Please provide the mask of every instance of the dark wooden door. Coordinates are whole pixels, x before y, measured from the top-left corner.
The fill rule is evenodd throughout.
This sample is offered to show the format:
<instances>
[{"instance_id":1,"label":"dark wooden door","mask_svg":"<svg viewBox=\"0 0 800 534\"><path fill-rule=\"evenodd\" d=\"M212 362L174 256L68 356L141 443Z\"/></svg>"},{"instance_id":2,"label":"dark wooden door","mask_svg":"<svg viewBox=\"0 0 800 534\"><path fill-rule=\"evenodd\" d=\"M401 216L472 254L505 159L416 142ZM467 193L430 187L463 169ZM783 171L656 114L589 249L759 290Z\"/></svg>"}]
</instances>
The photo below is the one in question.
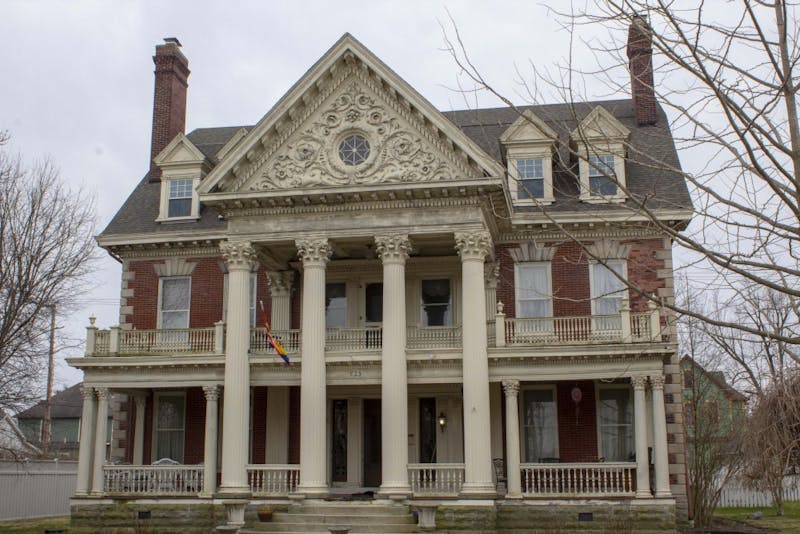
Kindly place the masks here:
<instances>
[{"instance_id":1,"label":"dark wooden door","mask_svg":"<svg viewBox=\"0 0 800 534\"><path fill-rule=\"evenodd\" d=\"M381 399L364 399L363 416L363 428L364 434L363 438L364 464L363 468L364 476L364 487L379 487L381 483Z\"/></svg>"}]
</instances>

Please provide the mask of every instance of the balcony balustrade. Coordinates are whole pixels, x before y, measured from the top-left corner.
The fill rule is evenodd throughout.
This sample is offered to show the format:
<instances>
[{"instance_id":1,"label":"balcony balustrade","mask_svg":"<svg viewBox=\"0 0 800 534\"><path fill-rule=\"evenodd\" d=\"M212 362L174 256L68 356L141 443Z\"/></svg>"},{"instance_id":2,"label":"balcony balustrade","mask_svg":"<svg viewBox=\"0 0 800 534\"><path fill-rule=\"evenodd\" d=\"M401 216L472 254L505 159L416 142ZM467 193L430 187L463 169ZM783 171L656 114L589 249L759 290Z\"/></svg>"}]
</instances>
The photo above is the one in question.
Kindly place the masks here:
<instances>
[{"instance_id":1,"label":"balcony balustrade","mask_svg":"<svg viewBox=\"0 0 800 534\"><path fill-rule=\"evenodd\" d=\"M301 331L297 329L291 330L272 330L271 335L285 350L289 354L300 352ZM277 354L275 350L268 341L266 329L261 326L256 328L251 328L250 345L251 354Z\"/></svg>"},{"instance_id":2,"label":"balcony balustrade","mask_svg":"<svg viewBox=\"0 0 800 534\"><path fill-rule=\"evenodd\" d=\"M254 496L286 496L297 491L297 486L299 482L300 472L300 466L297 464L260 464L246 466L250 490Z\"/></svg>"},{"instance_id":3,"label":"balcony balustrade","mask_svg":"<svg viewBox=\"0 0 800 534\"><path fill-rule=\"evenodd\" d=\"M110 496L196 496L203 490L203 465L105 465L103 469L104 493Z\"/></svg>"},{"instance_id":4,"label":"balcony balustrade","mask_svg":"<svg viewBox=\"0 0 800 534\"><path fill-rule=\"evenodd\" d=\"M635 496L636 462L604 462L602 463L527 463L520 465L522 490L523 497L631 497Z\"/></svg>"},{"instance_id":5,"label":"balcony balustrade","mask_svg":"<svg viewBox=\"0 0 800 534\"><path fill-rule=\"evenodd\" d=\"M464 463L417 463L408 465L409 482L414 496L431 496L448 497L457 496L461 491L464 481Z\"/></svg>"}]
</instances>

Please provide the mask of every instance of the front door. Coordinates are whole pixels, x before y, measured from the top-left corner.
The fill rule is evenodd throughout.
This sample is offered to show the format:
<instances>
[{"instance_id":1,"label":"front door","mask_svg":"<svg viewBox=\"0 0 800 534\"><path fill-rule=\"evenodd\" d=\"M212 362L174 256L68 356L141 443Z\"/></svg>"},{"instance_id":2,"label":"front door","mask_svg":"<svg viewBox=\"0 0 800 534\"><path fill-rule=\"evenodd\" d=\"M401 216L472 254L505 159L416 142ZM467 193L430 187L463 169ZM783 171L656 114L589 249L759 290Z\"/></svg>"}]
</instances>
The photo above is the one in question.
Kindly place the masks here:
<instances>
[{"instance_id":1,"label":"front door","mask_svg":"<svg viewBox=\"0 0 800 534\"><path fill-rule=\"evenodd\" d=\"M364 399L363 404L363 429L364 433L363 440L363 457L364 463L363 470L365 487L379 487L381 483L381 399Z\"/></svg>"}]
</instances>

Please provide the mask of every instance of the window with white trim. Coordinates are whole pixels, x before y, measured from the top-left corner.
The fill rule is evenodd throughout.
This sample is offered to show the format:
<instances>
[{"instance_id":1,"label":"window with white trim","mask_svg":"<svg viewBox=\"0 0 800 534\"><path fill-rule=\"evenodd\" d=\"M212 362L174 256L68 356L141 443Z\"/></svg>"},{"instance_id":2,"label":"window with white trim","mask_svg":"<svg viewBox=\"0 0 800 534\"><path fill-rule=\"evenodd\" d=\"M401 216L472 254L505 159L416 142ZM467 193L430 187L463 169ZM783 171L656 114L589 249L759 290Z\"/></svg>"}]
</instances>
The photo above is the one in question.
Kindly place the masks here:
<instances>
[{"instance_id":1,"label":"window with white trim","mask_svg":"<svg viewBox=\"0 0 800 534\"><path fill-rule=\"evenodd\" d=\"M543 158L529 158L527 159L517 159L516 161L518 182L516 199L520 200L537 199L544 198L545 189L544 178Z\"/></svg>"},{"instance_id":2,"label":"window with white trim","mask_svg":"<svg viewBox=\"0 0 800 534\"><path fill-rule=\"evenodd\" d=\"M171 218L176 217L186 217L191 216L193 180L189 179L174 179L169 181L168 211L167 216Z\"/></svg>"},{"instance_id":3,"label":"window with white trim","mask_svg":"<svg viewBox=\"0 0 800 534\"><path fill-rule=\"evenodd\" d=\"M436 279L434 280L421 280L420 324L423 326L450 326L452 323L452 312L451 287L449 279Z\"/></svg>"},{"instance_id":4,"label":"window with white trim","mask_svg":"<svg viewBox=\"0 0 800 534\"><path fill-rule=\"evenodd\" d=\"M619 314L625 294L626 285L619 277L626 279L626 260L605 260L605 265L599 262L591 263L591 283L592 315L614 315Z\"/></svg>"},{"instance_id":5,"label":"window with white trim","mask_svg":"<svg viewBox=\"0 0 800 534\"><path fill-rule=\"evenodd\" d=\"M634 457L634 441L633 410L630 387L628 385L616 384L605 385L598 384L598 408L597 412L599 441L599 456L606 461L631 461Z\"/></svg>"},{"instance_id":6,"label":"window with white trim","mask_svg":"<svg viewBox=\"0 0 800 534\"><path fill-rule=\"evenodd\" d=\"M515 268L516 308L516 317L520 318L541 317L552 317L552 309L551 268L551 262L527 262L525 263L516 263Z\"/></svg>"},{"instance_id":7,"label":"window with white trim","mask_svg":"<svg viewBox=\"0 0 800 534\"><path fill-rule=\"evenodd\" d=\"M588 161L589 190L591 195L596 196L613 196L617 195L618 189L615 180L615 156L611 154L603 154L599 155L590 155Z\"/></svg>"},{"instance_id":8,"label":"window with white trim","mask_svg":"<svg viewBox=\"0 0 800 534\"><path fill-rule=\"evenodd\" d=\"M540 388L524 388L522 394L522 415L524 439L524 462L554 462L558 460L558 428L555 392L553 387Z\"/></svg>"},{"instance_id":9,"label":"window with white trim","mask_svg":"<svg viewBox=\"0 0 800 534\"><path fill-rule=\"evenodd\" d=\"M158 329L184 329L189 328L190 300L191 300L191 277L160 277Z\"/></svg>"},{"instance_id":10,"label":"window with white trim","mask_svg":"<svg viewBox=\"0 0 800 534\"><path fill-rule=\"evenodd\" d=\"M156 398L154 429L153 437L154 441L154 461L166 458L182 463L184 459L185 421L185 397L183 393L157 393Z\"/></svg>"}]
</instances>

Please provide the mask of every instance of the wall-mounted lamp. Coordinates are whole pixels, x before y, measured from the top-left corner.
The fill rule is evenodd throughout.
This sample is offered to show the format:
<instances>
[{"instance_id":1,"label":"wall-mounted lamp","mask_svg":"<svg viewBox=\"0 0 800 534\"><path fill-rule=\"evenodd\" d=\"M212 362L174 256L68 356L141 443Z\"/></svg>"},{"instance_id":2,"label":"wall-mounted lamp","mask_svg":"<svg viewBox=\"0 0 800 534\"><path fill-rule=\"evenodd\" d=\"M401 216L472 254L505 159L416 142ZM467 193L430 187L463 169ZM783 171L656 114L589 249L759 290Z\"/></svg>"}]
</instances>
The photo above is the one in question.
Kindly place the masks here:
<instances>
[{"instance_id":1,"label":"wall-mounted lamp","mask_svg":"<svg viewBox=\"0 0 800 534\"><path fill-rule=\"evenodd\" d=\"M447 424L447 416L443 413L445 412L440 412L439 416L438 417L438 425L439 425L442 432L443 433Z\"/></svg>"}]
</instances>

